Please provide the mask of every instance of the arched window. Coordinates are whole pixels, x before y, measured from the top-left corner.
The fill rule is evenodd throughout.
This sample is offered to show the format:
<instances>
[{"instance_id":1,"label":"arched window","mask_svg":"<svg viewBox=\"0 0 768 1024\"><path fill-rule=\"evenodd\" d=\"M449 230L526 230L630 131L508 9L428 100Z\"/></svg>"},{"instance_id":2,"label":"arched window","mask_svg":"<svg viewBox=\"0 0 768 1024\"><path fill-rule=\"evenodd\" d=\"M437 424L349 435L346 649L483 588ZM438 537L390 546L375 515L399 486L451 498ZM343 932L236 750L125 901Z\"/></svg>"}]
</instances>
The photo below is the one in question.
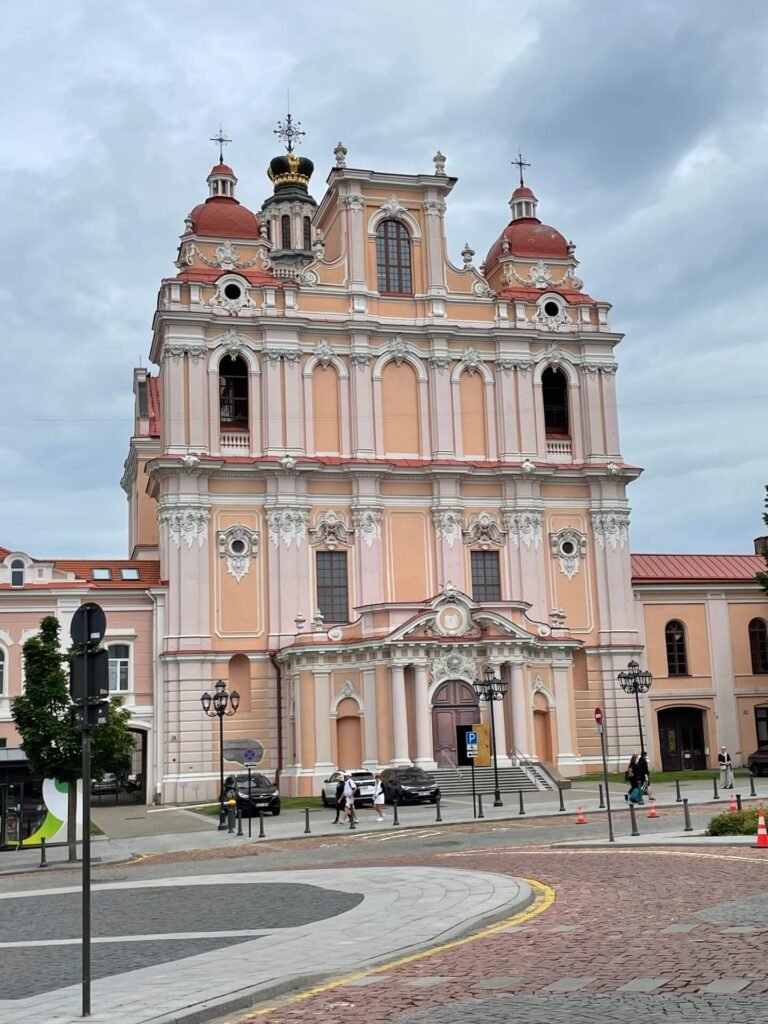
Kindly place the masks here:
<instances>
[{"instance_id":1,"label":"arched window","mask_svg":"<svg viewBox=\"0 0 768 1024\"><path fill-rule=\"evenodd\" d=\"M4 649L0 649L0 696L5 695L5 666L6 662Z\"/></svg>"},{"instance_id":2,"label":"arched window","mask_svg":"<svg viewBox=\"0 0 768 1024\"><path fill-rule=\"evenodd\" d=\"M311 231L311 219L308 217L303 217L303 246L304 250L311 250L312 246Z\"/></svg>"},{"instance_id":3,"label":"arched window","mask_svg":"<svg viewBox=\"0 0 768 1024\"><path fill-rule=\"evenodd\" d=\"M753 674L763 674L768 673L768 628L764 619L756 618L750 621L748 629Z\"/></svg>"},{"instance_id":4,"label":"arched window","mask_svg":"<svg viewBox=\"0 0 768 1024\"><path fill-rule=\"evenodd\" d=\"M291 241L291 220L289 214L284 214L281 218L281 246L283 250L289 250L292 248Z\"/></svg>"},{"instance_id":5,"label":"arched window","mask_svg":"<svg viewBox=\"0 0 768 1024\"><path fill-rule=\"evenodd\" d=\"M378 290L383 293L412 294L411 253L410 238L407 230L401 222L387 218L378 225L376 233L376 245Z\"/></svg>"},{"instance_id":6,"label":"arched window","mask_svg":"<svg viewBox=\"0 0 768 1024\"><path fill-rule=\"evenodd\" d=\"M25 566L23 561L19 559L14 559L11 563L11 585L14 587L22 587L24 584Z\"/></svg>"},{"instance_id":7,"label":"arched window","mask_svg":"<svg viewBox=\"0 0 768 1024\"><path fill-rule=\"evenodd\" d=\"M677 620L672 620L665 626L665 636L668 670L668 676L683 676L689 674L688 669L685 630L683 624Z\"/></svg>"},{"instance_id":8,"label":"arched window","mask_svg":"<svg viewBox=\"0 0 768 1024\"><path fill-rule=\"evenodd\" d=\"M543 373L541 379L544 411L545 431L547 437L569 437L569 429L568 382L565 375L562 371L549 367Z\"/></svg>"},{"instance_id":9,"label":"arched window","mask_svg":"<svg viewBox=\"0 0 768 1024\"><path fill-rule=\"evenodd\" d=\"M223 427L248 428L248 367L241 357L232 358L226 355L219 364L220 386L220 425Z\"/></svg>"}]
</instances>

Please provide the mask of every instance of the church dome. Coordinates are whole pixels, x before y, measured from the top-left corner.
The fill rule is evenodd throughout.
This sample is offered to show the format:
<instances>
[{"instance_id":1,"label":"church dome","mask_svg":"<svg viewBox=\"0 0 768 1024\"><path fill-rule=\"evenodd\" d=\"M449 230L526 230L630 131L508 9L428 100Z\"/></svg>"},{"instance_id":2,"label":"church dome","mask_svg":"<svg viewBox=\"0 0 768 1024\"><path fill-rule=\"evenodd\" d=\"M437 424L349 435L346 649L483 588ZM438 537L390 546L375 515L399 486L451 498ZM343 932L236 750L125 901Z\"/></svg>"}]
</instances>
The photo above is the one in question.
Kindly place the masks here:
<instances>
[{"instance_id":1,"label":"church dome","mask_svg":"<svg viewBox=\"0 0 768 1024\"><path fill-rule=\"evenodd\" d=\"M508 255L531 258L569 259L571 255L569 244L563 235L554 228L544 224L536 216L537 200L531 189L525 186L516 188L510 200L512 219L489 251L485 263L486 276L493 269L503 255Z\"/></svg>"},{"instance_id":2,"label":"church dome","mask_svg":"<svg viewBox=\"0 0 768 1024\"><path fill-rule=\"evenodd\" d=\"M243 239L260 238L259 220L254 213L239 203L235 196L236 177L232 169L221 161L212 168L207 180L209 187L209 196L207 200L193 209L188 218L188 226L192 232L198 235L218 238Z\"/></svg>"}]
</instances>

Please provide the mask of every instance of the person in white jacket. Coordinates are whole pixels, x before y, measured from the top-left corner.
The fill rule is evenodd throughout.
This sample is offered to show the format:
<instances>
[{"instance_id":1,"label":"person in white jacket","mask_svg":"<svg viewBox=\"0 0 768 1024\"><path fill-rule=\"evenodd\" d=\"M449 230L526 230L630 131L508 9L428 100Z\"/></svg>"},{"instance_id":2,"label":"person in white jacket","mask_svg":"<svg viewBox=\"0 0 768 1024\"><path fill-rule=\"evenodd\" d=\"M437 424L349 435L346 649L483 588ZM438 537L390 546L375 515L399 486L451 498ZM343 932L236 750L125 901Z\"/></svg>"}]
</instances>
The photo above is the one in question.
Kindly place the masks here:
<instances>
[{"instance_id":1,"label":"person in white jacket","mask_svg":"<svg viewBox=\"0 0 768 1024\"><path fill-rule=\"evenodd\" d=\"M373 807L377 814L376 820L380 822L384 820L384 813L385 799L383 787L380 774L376 772L375 777L375 784L373 802Z\"/></svg>"},{"instance_id":2,"label":"person in white jacket","mask_svg":"<svg viewBox=\"0 0 768 1024\"><path fill-rule=\"evenodd\" d=\"M731 756L724 744L720 749L718 757L721 779L721 788L726 789L733 789L734 784L734 780Z\"/></svg>"}]
</instances>

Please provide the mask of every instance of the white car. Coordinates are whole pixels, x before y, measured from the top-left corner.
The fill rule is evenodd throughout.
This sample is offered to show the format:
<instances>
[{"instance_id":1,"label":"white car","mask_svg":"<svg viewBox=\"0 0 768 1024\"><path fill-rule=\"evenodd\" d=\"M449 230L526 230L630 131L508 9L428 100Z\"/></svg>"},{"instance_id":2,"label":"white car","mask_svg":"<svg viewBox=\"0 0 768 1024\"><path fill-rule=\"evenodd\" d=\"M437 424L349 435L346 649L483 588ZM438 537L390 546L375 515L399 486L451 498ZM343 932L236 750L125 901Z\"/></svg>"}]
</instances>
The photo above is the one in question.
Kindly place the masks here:
<instances>
[{"instance_id":1,"label":"white car","mask_svg":"<svg viewBox=\"0 0 768 1024\"><path fill-rule=\"evenodd\" d=\"M355 802L357 807L367 804L372 805L375 788L375 780L371 772L364 770L351 770L350 774L358 787ZM344 777L345 772L338 770L332 773L323 783L321 795L323 805L327 807L334 806L337 782Z\"/></svg>"}]
</instances>

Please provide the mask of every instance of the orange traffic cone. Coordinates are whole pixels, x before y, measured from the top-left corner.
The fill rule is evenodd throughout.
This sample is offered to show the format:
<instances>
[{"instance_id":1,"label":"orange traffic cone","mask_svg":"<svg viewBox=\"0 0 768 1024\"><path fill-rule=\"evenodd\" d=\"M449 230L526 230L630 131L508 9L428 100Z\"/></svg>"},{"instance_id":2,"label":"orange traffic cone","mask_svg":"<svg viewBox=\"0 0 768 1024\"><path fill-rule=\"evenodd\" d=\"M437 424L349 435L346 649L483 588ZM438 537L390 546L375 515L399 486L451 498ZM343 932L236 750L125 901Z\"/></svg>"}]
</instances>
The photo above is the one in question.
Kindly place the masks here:
<instances>
[{"instance_id":1,"label":"orange traffic cone","mask_svg":"<svg viewBox=\"0 0 768 1024\"><path fill-rule=\"evenodd\" d=\"M656 810L655 798L650 797L650 812L646 817L653 818L658 818L659 816Z\"/></svg>"},{"instance_id":2,"label":"orange traffic cone","mask_svg":"<svg viewBox=\"0 0 768 1024\"><path fill-rule=\"evenodd\" d=\"M729 811L733 812L737 811L737 804L735 795L732 791L730 798Z\"/></svg>"},{"instance_id":3,"label":"orange traffic cone","mask_svg":"<svg viewBox=\"0 0 768 1024\"><path fill-rule=\"evenodd\" d=\"M581 805L579 805L578 810L578 814L576 824L581 825L586 824L586 819Z\"/></svg>"},{"instance_id":4,"label":"orange traffic cone","mask_svg":"<svg viewBox=\"0 0 768 1024\"><path fill-rule=\"evenodd\" d=\"M758 811L758 824L756 848L768 848L768 831L766 827L764 812L762 808Z\"/></svg>"}]
</instances>

